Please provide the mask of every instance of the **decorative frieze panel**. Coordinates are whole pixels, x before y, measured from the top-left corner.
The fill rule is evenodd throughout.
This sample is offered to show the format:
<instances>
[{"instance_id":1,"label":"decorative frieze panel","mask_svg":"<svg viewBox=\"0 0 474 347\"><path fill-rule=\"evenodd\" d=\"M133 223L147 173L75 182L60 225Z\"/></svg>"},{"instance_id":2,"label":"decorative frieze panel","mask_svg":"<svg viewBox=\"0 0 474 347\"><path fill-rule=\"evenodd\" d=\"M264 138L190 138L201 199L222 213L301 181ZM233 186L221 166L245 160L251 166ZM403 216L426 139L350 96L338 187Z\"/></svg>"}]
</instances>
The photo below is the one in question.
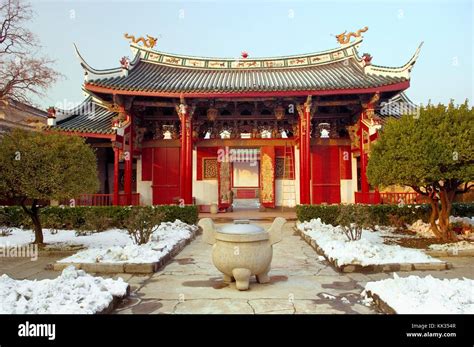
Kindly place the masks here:
<instances>
[{"instance_id":1,"label":"decorative frieze panel","mask_svg":"<svg viewBox=\"0 0 474 347\"><path fill-rule=\"evenodd\" d=\"M312 129L311 138L328 138L332 139L345 138L349 136L347 126L349 125L349 121L345 119L312 119Z\"/></svg>"},{"instance_id":2,"label":"decorative frieze panel","mask_svg":"<svg viewBox=\"0 0 474 347\"><path fill-rule=\"evenodd\" d=\"M288 66L294 66L307 65L308 63L308 58L304 57L306 58L296 58L288 60Z\"/></svg>"},{"instance_id":3,"label":"decorative frieze panel","mask_svg":"<svg viewBox=\"0 0 474 347\"><path fill-rule=\"evenodd\" d=\"M261 138L283 138L282 132L286 134L286 137L290 138L295 136L295 126L297 129L297 122L292 120L273 121L239 120L219 120L215 121L196 121L194 125L194 130L197 139L215 139L224 138L236 139L241 138L241 134L250 134L250 138L258 139Z\"/></svg>"},{"instance_id":4,"label":"decorative frieze panel","mask_svg":"<svg viewBox=\"0 0 474 347\"><path fill-rule=\"evenodd\" d=\"M258 59L247 58L225 59L213 59L197 57L180 56L176 55L166 54L136 45L132 45L133 49L140 52L141 56L148 61L193 68L224 69L245 69L280 68L306 66L325 64L343 59L346 57L355 56L352 43L344 47L311 55L293 56L280 57L271 59L260 58Z\"/></svg>"}]
</instances>

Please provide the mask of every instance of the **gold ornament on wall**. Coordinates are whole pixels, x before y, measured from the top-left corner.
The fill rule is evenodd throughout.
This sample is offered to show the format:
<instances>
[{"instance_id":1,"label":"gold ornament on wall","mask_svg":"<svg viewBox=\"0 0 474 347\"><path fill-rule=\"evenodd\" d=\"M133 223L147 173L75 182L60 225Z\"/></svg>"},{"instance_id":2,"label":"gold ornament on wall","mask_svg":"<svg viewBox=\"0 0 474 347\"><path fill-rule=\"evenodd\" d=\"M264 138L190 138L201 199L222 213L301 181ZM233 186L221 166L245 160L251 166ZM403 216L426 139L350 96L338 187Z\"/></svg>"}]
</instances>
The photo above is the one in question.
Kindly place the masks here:
<instances>
[{"instance_id":1,"label":"gold ornament on wall","mask_svg":"<svg viewBox=\"0 0 474 347\"><path fill-rule=\"evenodd\" d=\"M261 167L262 173L261 172L262 178L262 183L261 198L263 203L272 203L274 200L273 184L274 180L274 170L272 158L268 154L264 153L262 159Z\"/></svg>"},{"instance_id":2,"label":"gold ornament on wall","mask_svg":"<svg viewBox=\"0 0 474 347\"><path fill-rule=\"evenodd\" d=\"M220 198L221 202L226 203L232 203L232 197L230 183L230 163L225 161L224 161L220 163L220 180L219 185L220 183Z\"/></svg>"}]
</instances>

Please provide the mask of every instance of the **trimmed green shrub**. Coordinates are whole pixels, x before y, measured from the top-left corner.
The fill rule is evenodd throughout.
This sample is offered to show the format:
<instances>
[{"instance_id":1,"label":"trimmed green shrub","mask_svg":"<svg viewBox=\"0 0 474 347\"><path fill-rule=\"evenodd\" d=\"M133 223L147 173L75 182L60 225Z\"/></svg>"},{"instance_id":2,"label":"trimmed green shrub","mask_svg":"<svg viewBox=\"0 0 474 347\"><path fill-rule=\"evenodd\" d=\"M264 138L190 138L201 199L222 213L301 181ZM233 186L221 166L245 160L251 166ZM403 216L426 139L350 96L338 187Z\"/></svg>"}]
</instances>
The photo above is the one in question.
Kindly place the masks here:
<instances>
[{"instance_id":1,"label":"trimmed green shrub","mask_svg":"<svg viewBox=\"0 0 474 347\"><path fill-rule=\"evenodd\" d=\"M337 225L337 221L339 205L297 205L296 208L297 217L299 221L309 221L312 219L320 218L322 222L328 224Z\"/></svg>"},{"instance_id":2,"label":"trimmed green shrub","mask_svg":"<svg viewBox=\"0 0 474 347\"><path fill-rule=\"evenodd\" d=\"M134 208L133 213L131 213L126 221L126 228L128 232L134 243L138 245L145 244L149 241L155 228L159 223L163 221L164 213L161 209L156 209L150 206L140 206Z\"/></svg>"},{"instance_id":3,"label":"trimmed green shrub","mask_svg":"<svg viewBox=\"0 0 474 347\"><path fill-rule=\"evenodd\" d=\"M461 203L453 203L451 212L453 216L466 217L474 217L474 203L463 203L459 202Z\"/></svg>"},{"instance_id":4,"label":"trimmed green shrub","mask_svg":"<svg viewBox=\"0 0 474 347\"><path fill-rule=\"evenodd\" d=\"M178 219L185 223L190 224L196 224L198 220L199 211L197 206L193 205L186 206L170 205L158 205L153 208L160 210L163 214L163 218L162 222L173 222Z\"/></svg>"},{"instance_id":5,"label":"trimmed green shrub","mask_svg":"<svg viewBox=\"0 0 474 347\"><path fill-rule=\"evenodd\" d=\"M374 225L390 226L395 218L408 224L412 224L419 219L428 222L431 210L430 204L423 204L421 205L407 205L400 207L397 205L366 205L369 217ZM308 221L312 219L320 218L323 223L337 225L337 220L339 213L340 205L298 205L296 209L298 221ZM463 217L474 217L474 203L453 203L452 215ZM357 208L355 204L348 204L349 208Z\"/></svg>"},{"instance_id":6,"label":"trimmed green shrub","mask_svg":"<svg viewBox=\"0 0 474 347\"><path fill-rule=\"evenodd\" d=\"M374 224L370 216L369 206L365 205L338 205L338 215L336 220L337 224L341 226L344 233L349 241L353 241L360 240L362 235L362 230L365 228L374 228Z\"/></svg>"},{"instance_id":7,"label":"trimmed green shrub","mask_svg":"<svg viewBox=\"0 0 474 347\"><path fill-rule=\"evenodd\" d=\"M97 232L112 228L118 228L122 229L126 228L126 222L133 211L141 206L128 207L116 206L94 207L67 207L51 206L42 208L40 216L43 228L62 229L75 229L82 232L91 231ZM197 206L158 205L151 207L162 215L160 222L173 222L177 219L188 224L196 224L198 219L198 211ZM32 228L31 218L25 214L21 207L17 206L0 207L0 226L15 227Z\"/></svg>"}]
</instances>

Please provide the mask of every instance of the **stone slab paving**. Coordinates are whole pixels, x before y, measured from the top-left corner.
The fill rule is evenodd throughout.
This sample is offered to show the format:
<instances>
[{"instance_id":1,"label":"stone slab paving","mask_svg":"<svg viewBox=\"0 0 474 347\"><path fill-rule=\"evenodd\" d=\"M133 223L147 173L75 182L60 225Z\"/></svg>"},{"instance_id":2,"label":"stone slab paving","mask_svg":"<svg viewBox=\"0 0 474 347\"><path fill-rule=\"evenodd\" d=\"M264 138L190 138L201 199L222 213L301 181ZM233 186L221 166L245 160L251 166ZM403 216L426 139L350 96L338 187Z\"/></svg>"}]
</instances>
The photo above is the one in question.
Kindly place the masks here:
<instances>
[{"instance_id":1,"label":"stone slab paving","mask_svg":"<svg viewBox=\"0 0 474 347\"><path fill-rule=\"evenodd\" d=\"M282 314L369 314L378 313L374 307L367 307L360 303L360 295L366 282L388 278L393 275L385 273L372 274L350 273L337 273L325 260L320 261L317 253L293 231L294 222L285 224L283 241L274 246L274 257L270 274L271 282L267 284L257 284L253 278L249 291L240 292L235 289L235 284L224 284L220 272L213 266L211 259L211 246L202 242L202 236L198 236L193 242L182 250L167 266L157 273L145 275L120 274L99 275L103 277L122 277L131 286L131 295L118 306L115 312L126 314L172 313L183 314L193 313ZM60 272L44 269L47 265L65 256L40 256L37 261L21 258L0 258L0 275L5 274L17 279L40 279L57 277ZM467 278L474 279L474 259L470 257L439 258L453 263L453 269L441 271L422 271L398 272L398 276L418 275L422 276L431 275L438 278ZM259 223L263 227L268 228L269 223Z\"/></svg>"},{"instance_id":2,"label":"stone slab paving","mask_svg":"<svg viewBox=\"0 0 474 347\"><path fill-rule=\"evenodd\" d=\"M237 291L234 284L223 283L220 272L213 266L211 258L212 246L203 243L200 236L183 250L174 260L161 271L147 277L143 277L141 282L135 277L138 283L132 283L132 294L116 312L121 313L202 313L280 314L309 313L376 313L375 309L367 307L360 303L362 287L353 279L332 269L327 262L318 260L318 256L311 247L301 240L292 229L294 222L285 224L283 241L274 246L274 257L270 274L271 282L267 284L258 284L253 278L248 291ZM261 227L268 228L270 223L260 223Z\"/></svg>"}]
</instances>

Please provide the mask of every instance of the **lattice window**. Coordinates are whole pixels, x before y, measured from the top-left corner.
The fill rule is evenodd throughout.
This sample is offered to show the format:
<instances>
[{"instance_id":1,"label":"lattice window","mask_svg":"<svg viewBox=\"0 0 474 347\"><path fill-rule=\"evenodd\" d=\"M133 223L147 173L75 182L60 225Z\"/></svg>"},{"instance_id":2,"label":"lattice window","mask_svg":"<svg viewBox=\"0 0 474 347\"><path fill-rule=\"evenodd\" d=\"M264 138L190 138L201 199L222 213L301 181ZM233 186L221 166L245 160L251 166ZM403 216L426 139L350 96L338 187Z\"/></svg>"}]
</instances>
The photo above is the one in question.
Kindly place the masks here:
<instances>
[{"instance_id":1,"label":"lattice window","mask_svg":"<svg viewBox=\"0 0 474 347\"><path fill-rule=\"evenodd\" d=\"M203 174L202 176L204 180L213 180L217 179L218 175L218 167L217 158L203 158L203 162L202 164L203 170Z\"/></svg>"}]
</instances>

